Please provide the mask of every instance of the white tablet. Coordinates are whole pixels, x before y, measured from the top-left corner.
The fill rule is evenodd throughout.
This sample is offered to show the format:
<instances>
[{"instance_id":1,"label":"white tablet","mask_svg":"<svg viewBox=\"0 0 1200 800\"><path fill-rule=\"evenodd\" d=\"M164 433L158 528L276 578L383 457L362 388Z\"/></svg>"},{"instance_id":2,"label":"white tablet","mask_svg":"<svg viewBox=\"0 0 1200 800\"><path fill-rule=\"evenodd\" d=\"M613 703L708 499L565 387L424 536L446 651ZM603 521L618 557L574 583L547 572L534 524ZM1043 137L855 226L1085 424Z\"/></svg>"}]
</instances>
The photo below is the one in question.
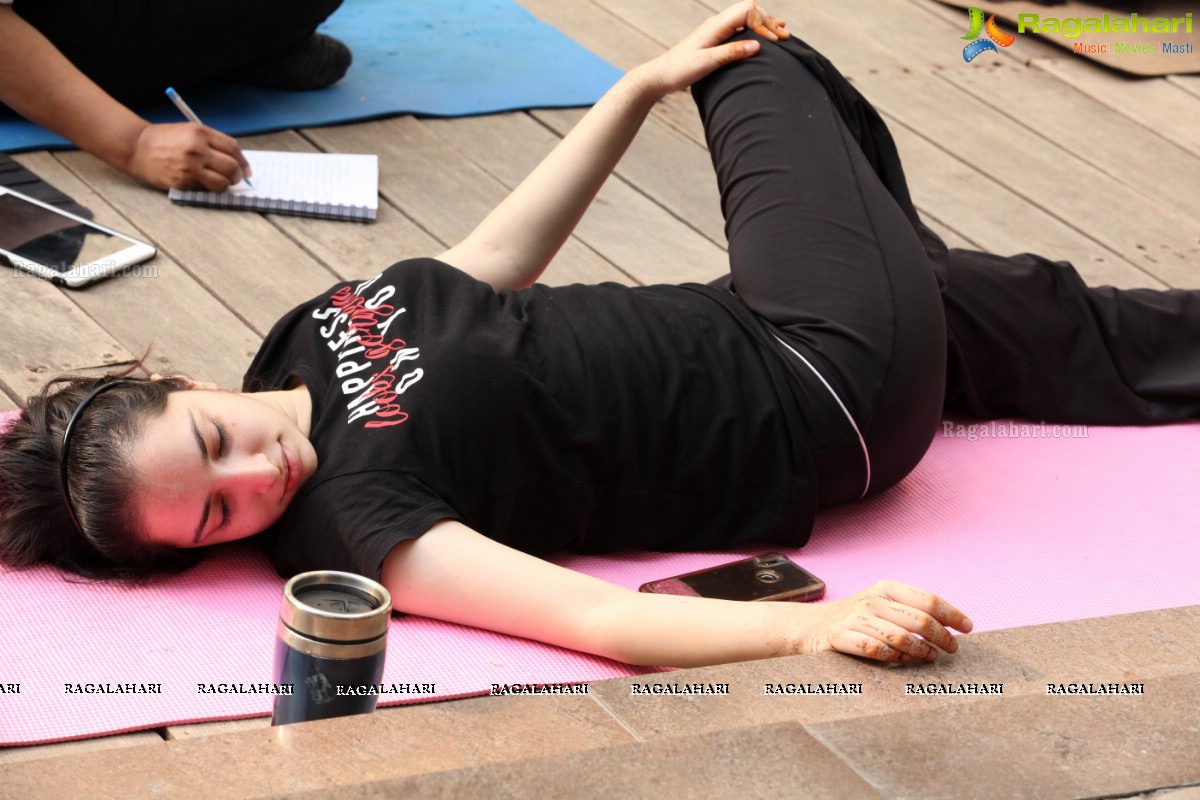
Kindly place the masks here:
<instances>
[{"instance_id":1,"label":"white tablet","mask_svg":"<svg viewBox=\"0 0 1200 800\"><path fill-rule=\"evenodd\" d=\"M0 255L15 267L51 281L59 285L78 287L112 275L155 256L156 247L3 187L0 187Z\"/></svg>"}]
</instances>

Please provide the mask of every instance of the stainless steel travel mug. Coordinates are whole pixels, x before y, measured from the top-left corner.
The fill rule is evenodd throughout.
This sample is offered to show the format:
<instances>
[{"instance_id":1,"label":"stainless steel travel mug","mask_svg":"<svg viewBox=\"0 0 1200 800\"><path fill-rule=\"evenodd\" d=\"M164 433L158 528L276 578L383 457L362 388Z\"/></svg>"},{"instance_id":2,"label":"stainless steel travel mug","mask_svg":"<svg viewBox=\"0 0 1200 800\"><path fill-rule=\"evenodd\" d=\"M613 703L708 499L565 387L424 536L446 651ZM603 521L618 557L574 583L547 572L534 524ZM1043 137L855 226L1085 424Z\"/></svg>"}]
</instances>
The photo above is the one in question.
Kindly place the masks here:
<instances>
[{"instance_id":1,"label":"stainless steel travel mug","mask_svg":"<svg viewBox=\"0 0 1200 800\"><path fill-rule=\"evenodd\" d=\"M271 725L275 725L372 712L375 708L386 655L386 637L391 608L390 593L376 581L350 573L328 570L303 573L290 578L284 588L277 630L274 664L274 682L278 685L291 685L291 695L276 694Z\"/></svg>"}]
</instances>

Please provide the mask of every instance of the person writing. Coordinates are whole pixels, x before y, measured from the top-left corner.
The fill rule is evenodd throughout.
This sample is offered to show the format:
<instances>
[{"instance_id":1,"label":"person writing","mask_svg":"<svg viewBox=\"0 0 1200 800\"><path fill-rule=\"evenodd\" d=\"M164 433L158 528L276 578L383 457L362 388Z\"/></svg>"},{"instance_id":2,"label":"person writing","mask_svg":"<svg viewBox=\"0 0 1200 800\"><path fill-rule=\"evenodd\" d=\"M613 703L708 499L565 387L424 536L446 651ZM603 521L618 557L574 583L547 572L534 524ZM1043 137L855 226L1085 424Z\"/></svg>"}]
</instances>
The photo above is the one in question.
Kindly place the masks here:
<instances>
[{"instance_id":1,"label":"person writing","mask_svg":"<svg viewBox=\"0 0 1200 800\"><path fill-rule=\"evenodd\" d=\"M229 3L164 3L147 0L117 0L84 6L63 0L0 0L0 105L60 135L119 170L157 188L223 190L249 176L251 169L234 138L197 122L151 124L130 108L162 100L167 85L185 89L223 79L272 88L301 90L323 88L339 80L350 66L351 52L339 41L315 32L316 27L339 6L340 0L273 1L249 5Z\"/></svg>"},{"instance_id":2,"label":"person writing","mask_svg":"<svg viewBox=\"0 0 1200 800\"><path fill-rule=\"evenodd\" d=\"M207 390L181 378L63 377L30 400L0 445L0 558L12 565L47 563L95 577L132 577L186 564L207 546L254 537L284 576L312 569L343 569L383 581L399 610L543 641L636 664L691 666L831 650L889 662L932 661L973 626L964 612L931 591L884 579L843 600L819 604L737 602L636 593L540 559L554 551L703 550L763 541L798 548L808 540L816 510L885 491L908 475L928 448L944 409L986 417L1014 415L1097 424L1145 424L1200 417L1200 292L1088 289L1070 266L1026 254L1009 258L946 248L913 210L894 146L880 117L827 60L748 0L712 17L672 49L626 74L511 194L463 240L435 259L406 259L363 281L342 283L291 311L269 332L238 393ZM658 99L692 85L718 178L729 243L730 275L712 284L547 287L536 282L618 162Z\"/></svg>"}]
</instances>

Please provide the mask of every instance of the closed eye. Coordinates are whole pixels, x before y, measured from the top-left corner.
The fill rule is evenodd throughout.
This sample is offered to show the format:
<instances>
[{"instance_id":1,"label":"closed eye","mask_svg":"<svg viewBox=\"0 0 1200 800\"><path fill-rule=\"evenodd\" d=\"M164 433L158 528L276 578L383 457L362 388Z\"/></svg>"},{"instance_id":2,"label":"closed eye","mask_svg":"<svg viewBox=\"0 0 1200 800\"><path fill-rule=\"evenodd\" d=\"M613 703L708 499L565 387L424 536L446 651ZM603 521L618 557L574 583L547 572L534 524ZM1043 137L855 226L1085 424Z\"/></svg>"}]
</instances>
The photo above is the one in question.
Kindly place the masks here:
<instances>
[{"instance_id":1,"label":"closed eye","mask_svg":"<svg viewBox=\"0 0 1200 800\"><path fill-rule=\"evenodd\" d=\"M221 458L227 453L229 442L229 438L227 430L223 424L217 419L212 419L213 425L217 433L217 457ZM218 524L217 529L225 528L230 525L231 517L228 501L226 495L222 495L220 499L220 505L222 517L221 522Z\"/></svg>"}]
</instances>

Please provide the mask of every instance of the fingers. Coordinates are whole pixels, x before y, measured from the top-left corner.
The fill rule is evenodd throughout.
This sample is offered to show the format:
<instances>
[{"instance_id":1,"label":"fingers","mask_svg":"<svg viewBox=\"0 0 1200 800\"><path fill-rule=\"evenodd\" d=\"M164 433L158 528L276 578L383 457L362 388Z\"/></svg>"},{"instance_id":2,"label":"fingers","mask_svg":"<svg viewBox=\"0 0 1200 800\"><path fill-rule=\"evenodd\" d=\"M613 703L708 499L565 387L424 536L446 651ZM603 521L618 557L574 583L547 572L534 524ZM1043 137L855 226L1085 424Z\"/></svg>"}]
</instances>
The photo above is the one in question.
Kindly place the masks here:
<instances>
[{"instance_id":1,"label":"fingers","mask_svg":"<svg viewBox=\"0 0 1200 800\"><path fill-rule=\"evenodd\" d=\"M755 0L744 0L729 7L710 19L709 23L716 23L723 32L722 40L746 25L751 14L758 10Z\"/></svg>"},{"instance_id":2,"label":"fingers","mask_svg":"<svg viewBox=\"0 0 1200 800\"><path fill-rule=\"evenodd\" d=\"M212 129L205 128L202 133L204 138L194 153L195 162L199 162L192 170L194 177L203 186L210 191L220 192L242 181L249 165L233 138Z\"/></svg>"},{"instance_id":3,"label":"fingers","mask_svg":"<svg viewBox=\"0 0 1200 800\"><path fill-rule=\"evenodd\" d=\"M894 602L887 602L876 612L880 620L897 629L920 637L949 653L957 652L958 642L942 623L926 612Z\"/></svg>"},{"instance_id":4,"label":"fingers","mask_svg":"<svg viewBox=\"0 0 1200 800\"><path fill-rule=\"evenodd\" d=\"M825 646L839 651L886 662L935 661L939 648L948 653L956 652L960 644L947 628L968 632L974 627L965 614L944 599L921 589L896 581L883 581L835 605L831 610L836 621L826 629Z\"/></svg>"},{"instance_id":5,"label":"fingers","mask_svg":"<svg viewBox=\"0 0 1200 800\"><path fill-rule=\"evenodd\" d=\"M215 150L230 156L235 160L243 176L248 177L253 176L251 167L234 138L214 129L207 129L209 133L209 144Z\"/></svg>"},{"instance_id":6,"label":"fingers","mask_svg":"<svg viewBox=\"0 0 1200 800\"><path fill-rule=\"evenodd\" d=\"M242 170L235 160L224 154L213 153L202 166L194 171L195 180L209 191L221 192L242 181Z\"/></svg>"},{"instance_id":7,"label":"fingers","mask_svg":"<svg viewBox=\"0 0 1200 800\"><path fill-rule=\"evenodd\" d=\"M894 624L877 618L861 615L837 632L830 640L835 650L885 662L906 662L914 659L929 662L936 660L938 651L926 641Z\"/></svg>"},{"instance_id":8,"label":"fingers","mask_svg":"<svg viewBox=\"0 0 1200 800\"><path fill-rule=\"evenodd\" d=\"M746 26L763 38L773 41L790 38L790 34L786 29L786 22L768 14L752 0L746 14Z\"/></svg>"},{"instance_id":9,"label":"fingers","mask_svg":"<svg viewBox=\"0 0 1200 800\"><path fill-rule=\"evenodd\" d=\"M718 67L749 57L760 50L760 43L751 39L747 41L729 42L701 52L708 58L715 62Z\"/></svg>"},{"instance_id":10,"label":"fingers","mask_svg":"<svg viewBox=\"0 0 1200 800\"><path fill-rule=\"evenodd\" d=\"M708 19L689 36L658 58L640 67L643 87L660 97L671 92L691 85L722 66L754 55L761 48L761 39L748 39L733 42L727 41L737 32L749 27L765 40L773 41L788 38L785 22L762 11L753 0L743 0Z\"/></svg>"},{"instance_id":11,"label":"fingers","mask_svg":"<svg viewBox=\"0 0 1200 800\"><path fill-rule=\"evenodd\" d=\"M924 612L943 625L965 633L970 632L973 628L973 623L963 612L944 599L932 593L898 581L886 580L876 584L872 589L904 606Z\"/></svg>"},{"instance_id":12,"label":"fingers","mask_svg":"<svg viewBox=\"0 0 1200 800\"><path fill-rule=\"evenodd\" d=\"M750 18L751 14L757 12L759 16L763 16L753 0L744 0L709 18L694 34L700 37L700 46L712 46L724 41L744 27L751 26Z\"/></svg>"}]
</instances>

